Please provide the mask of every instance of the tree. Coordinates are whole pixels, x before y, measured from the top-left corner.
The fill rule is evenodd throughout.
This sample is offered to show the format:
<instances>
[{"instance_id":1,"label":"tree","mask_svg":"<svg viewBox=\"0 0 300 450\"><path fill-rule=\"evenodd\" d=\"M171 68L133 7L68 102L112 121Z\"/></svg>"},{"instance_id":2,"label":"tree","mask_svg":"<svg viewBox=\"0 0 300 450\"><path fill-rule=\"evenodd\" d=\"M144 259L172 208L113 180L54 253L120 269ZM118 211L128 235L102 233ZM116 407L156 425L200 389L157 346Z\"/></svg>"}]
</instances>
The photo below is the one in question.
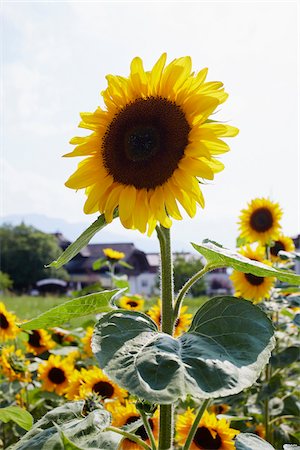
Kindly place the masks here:
<instances>
[{"instance_id":1,"label":"tree","mask_svg":"<svg viewBox=\"0 0 300 450\"><path fill-rule=\"evenodd\" d=\"M9 224L5 224L0 227L0 243L1 255L0 266L2 271L8 274L13 281L14 290L25 291L33 287L38 280L45 278L58 278L66 280L68 276L67 272L63 269L56 270L52 268L45 268L44 266L56 258L62 253L55 236L44 233L31 226L28 226L23 223L15 227Z\"/></svg>"},{"instance_id":2,"label":"tree","mask_svg":"<svg viewBox=\"0 0 300 450\"><path fill-rule=\"evenodd\" d=\"M187 260L181 255L177 255L174 260L174 282L175 292L178 292L188 279L201 269L203 265L199 259L194 257ZM205 282L202 278L194 284L190 290L190 294L195 297L205 294L206 290Z\"/></svg>"}]
</instances>

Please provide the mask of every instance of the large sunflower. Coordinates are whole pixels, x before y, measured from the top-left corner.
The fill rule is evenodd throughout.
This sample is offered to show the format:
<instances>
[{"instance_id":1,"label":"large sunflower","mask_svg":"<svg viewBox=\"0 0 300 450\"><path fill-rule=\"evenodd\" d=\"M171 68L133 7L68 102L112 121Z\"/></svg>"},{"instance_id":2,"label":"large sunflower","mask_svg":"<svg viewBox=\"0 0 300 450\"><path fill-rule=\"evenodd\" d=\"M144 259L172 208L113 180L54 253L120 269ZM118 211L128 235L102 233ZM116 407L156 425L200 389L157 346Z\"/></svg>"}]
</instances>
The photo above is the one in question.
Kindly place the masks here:
<instances>
[{"instance_id":1,"label":"large sunflower","mask_svg":"<svg viewBox=\"0 0 300 450\"><path fill-rule=\"evenodd\" d=\"M137 57L132 60L129 78L107 75L108 87L102 94L106 107L103 111L99 106L94 113L81 113L82 122L78 126L91 130L92 134L86 137L76 137L69 141L77 147L65 156L85 156L75 173L67 180L66 186L75 189L85 188L87 198L84 208L85 213L104 212L107 223L112 221L114 210L118 207L120 220L125 228L137 229L144 233L148 227L148 235L152 232L158 221L168 229L172 223L170 218L183 219L177 205L179 202L192 218L196 212L196 203L204 208L204 200L199 184L202 180L212 180L215 174L223 169L223 164L215 157L229 150L229 146L219 138L235 136L238 132L237 128L207 119L227 97L221 82L206 82L207 68L196 74L192 71L190 56L176 59L166 66L166 54L162 54L151 71L144 71L142 60Z\"/></svg>"},{"instance_id":2,"label":"large sunflower","mask_svg":"<svg viewBox=\"0 0 300 450\"><path fill-rule=\"evenodd\" d=\"M225 418L218 420L214 414L210 414L206 411L205 411L200 421L195 435L190 448L192 450L209 450L213 449L218 450L235 450L234 438L240 431L231 428L229 423ZM195 415L192 409L188 408L184 414L178 415L176 424L177 440L180 445L184 445L189 432L195 418Z\"/></svg>"},{"instance_id":3,"label":"large sunflower","mask_svg":"<svg viewBox=\"0 0 300 450\"><path fill-rule=\"evenodd\" d=\"M79 391L80 398L86 398L89 394L94 393L98 394L103 400L117 400L123 401L126 396L127 398L127 391L121 388L104 374L100 368L93 366L90 370L81 369L82 377L82 384Z\"/></svg>"},{"instance_id":4,"label":"large sunflower","mask_svg":"<svg viewBox=\"0 0 300 450\"><path fill-rule=\"evenodd\" d=\"M3 302L0 302L0 342L3 341L10 340L15 338L19 331L19 329L16 324L16 317L13 313L8 312Z\"/></svg>"},{"instance_id":5,"label":"large sunflower","mask_svg":"<svg viewBox=\"0 0 300 450\"><path fill-rule=\"evenodd\" d=\"M279 235L281 236L278 236L277 240L273 242L273 246L270 247L270 256L272 261L274 262L283 261L278 255L279 251L291 252L295 251L295 246L293 241L290 237L283 235Z\"/></svg>"},{"instance_id":6,"label":"large sunflower","mask_svg":"<svg viewBox=\"0 0 300 450\"><path fill-rule=\"evenodd\" d=\"M136 408L135 404L129 401L125 401L124 405L118 402L107 403L106 409L112 414L113 421L111 425L118 427L122 427L126 425L130 424L140 419L140 414ZM158 410L157 410L152 417L148 419L151 428L155 439L157 440L158 438L159 425ZM121 450L140 450L141 448L138 444L126 438L122 442L119 448ZM150 444L150 441L147 433L145 428L142 424L134 433L140 438L147 443Z\"/></svg>"},{"instance_id":7,"label":"large sunflower","mask_svg":"<svg viewBox=\"0 0 300 450\"><path fill-rule=\"evenodd\" d=\"M279 222L282 216L282 211L278 203L275 203L265 198L256 198L249 203L247 208L241 211L239 226L241 233L241 237L246 239L249 242L258 241L263 244L268 243L272 240L276 240L279 235L281 226Z\"/></svg>"},{"instance_id":8,"label":"large sunflower","mask_svg":"<svg viewBox=\"0 0 300 450\"><path fill-rule=\"evenodd\" d=\"M26 343L27 351L36 355L39 355L55 347L56 343L52 340L50 335L46 331L42 329L37 329L39 330L31 330L28 334L28 340Z\"/></svg>"},{"instance_id":9,"label":"large sunflower","mask_svg":"<svg viewBox=\"0 0 300 450\"><path fill-rule=\"evenodd\" d=\"M273 287L275 282L275 278L271 277L263 277L254 275L249 273L245 273L234 270L230 276L235 290L235 294L249 300L253 300L254 302L258 302L265 298L269 298L271 289ZM269 261L264 259L264 250L262 247L252 248L249 244L243 248L239 249L239 253L248 258L252 260L261 262L265 264L270 265Z\"/></svg>"},{"instance_id":10,"label":"large sunflower","mask_svg":"<svg viewBox=\"0 0 300 450\"><path fill-rule=\"evenodd\" d=\"M64 394L69 384L69 380L74 370L74 367L67 358L63 359L58 355L50 355L47 361L41 363L38 367L38 375L43 384L43 389L47 391L53 392L53 391L60 395Z\"/></svg>"},{"instance_id":11,"label":"large sunflower","mask_svg":"<svg viewBox=\"0 0 300 450\"><path fill-rule=\"evenodd\" d=\"M189 313L187 313L188 307L186 306L182 306L180 310L180 314L175 323L174 332L174 337L179 337L183 332L187 331L191 323L193 315ZM157 325L160 330L161 326L161 304L160 300L157 304L153 305L147 313Z\"/></svg>"}]
</instances>

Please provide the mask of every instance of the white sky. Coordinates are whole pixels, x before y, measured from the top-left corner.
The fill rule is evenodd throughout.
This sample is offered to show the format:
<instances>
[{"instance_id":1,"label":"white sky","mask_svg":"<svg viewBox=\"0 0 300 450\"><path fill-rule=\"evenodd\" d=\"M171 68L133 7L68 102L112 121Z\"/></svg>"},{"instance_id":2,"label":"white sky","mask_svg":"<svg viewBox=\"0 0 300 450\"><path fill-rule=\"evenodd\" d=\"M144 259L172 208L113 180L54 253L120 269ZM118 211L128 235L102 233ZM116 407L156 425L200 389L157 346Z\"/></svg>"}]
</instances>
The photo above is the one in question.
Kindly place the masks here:
<instances>
[{"instance_id":1,"label":"white sky","mask_svg":"<svg viewBox=\"0 0 300 450\"><path fill-rule=\"evenodd\" d=\"M221 108L218 118L241 128L238 137L228 140L232 150L222 157L226 169L203 189L207 207L198 212L196 218L177 222L173 228L175 247L180 250L191 241L200 242L206 236L233 247L237 231L236 221L240 210L248 201L257 196L267 196L280 203L284 210L283 226L285 234L294 235L299 232L299 161L297 144L298 120L297 97L297 2L108 2L10 2L3 3L3 94L2 145L3 175L2 215L38 213L75 222L91 223L97 215L87 216L83 213L84 194L66 188L63 183L75 169L80 159L62 159L61 155L71 150L68 140L75 135L87 135L86 131L77 128L80 111L94 111L101 102L100 93L106 86L105 75L109 73L128 76L130 60L137 55L142 57L146 68L150 69L162 52L167 51L169 61L176 57L187 55L192 57L194 71L209 67L208 80L222 80L230 97ZM113 231L128 236L128 242L140 237L139 233L125 230L116 222L110 227Z\"/></svg>"}]
</instances>

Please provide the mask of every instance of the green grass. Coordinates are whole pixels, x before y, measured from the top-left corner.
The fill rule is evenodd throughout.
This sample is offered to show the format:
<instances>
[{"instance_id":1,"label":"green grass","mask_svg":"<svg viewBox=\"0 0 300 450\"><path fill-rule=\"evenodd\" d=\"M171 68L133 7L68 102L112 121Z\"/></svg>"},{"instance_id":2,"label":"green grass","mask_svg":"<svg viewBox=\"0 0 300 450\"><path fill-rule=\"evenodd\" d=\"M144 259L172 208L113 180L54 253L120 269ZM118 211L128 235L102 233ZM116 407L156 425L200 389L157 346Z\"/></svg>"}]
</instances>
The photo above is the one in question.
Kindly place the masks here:
<instances>
[{"instance_id":1,"label":"green grass","mask_svg":"<svg viewBox=\"0 0 300 450\"><path fill-rule=\"evenodd\" d=\"M25 296L8 296L0 295L0 301L4 303L8 311L14 312L20 320L30 319L70 299L66 297L62 297L48 296L44 297L38 296L38 297L23 295Z\"/></svg>"}]
</instances>

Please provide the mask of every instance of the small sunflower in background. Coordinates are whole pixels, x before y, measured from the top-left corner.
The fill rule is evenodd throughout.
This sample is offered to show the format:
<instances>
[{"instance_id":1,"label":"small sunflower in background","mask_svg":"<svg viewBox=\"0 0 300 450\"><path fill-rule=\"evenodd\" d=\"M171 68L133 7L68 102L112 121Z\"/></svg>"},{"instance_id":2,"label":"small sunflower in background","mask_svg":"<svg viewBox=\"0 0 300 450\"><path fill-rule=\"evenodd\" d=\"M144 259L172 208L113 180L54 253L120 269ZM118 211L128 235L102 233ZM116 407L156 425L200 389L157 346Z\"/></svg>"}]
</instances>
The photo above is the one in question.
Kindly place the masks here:
<instances>
[{"instance_id":1,"label":"small sunflower in background","mask_svg":"<svg viewBox=\"0 0 300 450\"><path fill-rule=\"evenodd\" d=\"M127 391L121 388L104 374L100 368L94 366L90 370L81 369L83 383L79 391L80 398L86 398L90 393L95 393L104 400L110 399L111 400L117 400L123 401L128 395Z\"/></svg>"},{"instance_id":2,"label":"small sunflower in background","mask_svg":"<svg viewBox=\"0 0 300 450\"><path fill-rule=\"evenodd\" d=\"M122 252L117 251L110 248L106 248L102 250L107 259L111 262L117 262L125 257L125 254Z\"/></svg>"},{"instance_id":3,"label":"small sunflower in background","mask_svg":"<svg viewBox=\"0 0 300 450\"><path fill-rule=\"evenodd\" d=\"M269 298L271 290L275 283L276 279L272 277L263 277L254 275L250 273L245 273L234 270L230 276L232 282L235 290L235 295L242 297L248 300L253 300L255 304L265 298ZM239 253L248 258L252 260L261 262L267 265L270 265L270 262L264 259L264 250L262 247L258 247L254 250L249 244L243 248L239 249Z\"/></svg>"},{"instance_id":4,"label":"small sunflower in background","mask_svg":"<svg viewBox=\"0 0 300 450\"><path fill-rule=\"evenodd\" d=\"M83 383L83 376L82 371L76 370L75 368L70 376L68 381L69 381L68 385L65 390L65 395L68 400L77 400L81 399L80 394L80 389Z\"/></svg>"},{"instance_id":5,"label":"small sunflower in background","mask_svg":"<svg viewBox=\"0 0 300 450\"><path fill-rule=\"evenodd\" d=\"M245 239L249 242L253 242L257 241L263 244L269 243L272 240L276 240L280 233L281 226L279 222L283 213L278 203L273 202L265 198L256 198L249 203L247 208L242 210L240 215L239 228L241 232L240 237Z\"/></svg>"},{"instance_id":6,"label":"small sunflower in background","mask_svg":"<svg viewBox=\"0 0 300 450\"><path fill-rule=\"evenodd\" d=\"M0 342L15 339L15 338L19 332L20 331L16 324L16 316L7 310L4 303L0 301Z\"/></svg>"},{"instance_id":7,"label":"small sunflower in background","mask_svg":"<svg viewBox=\"0 0 300 450\"><path fill-rule=\"evenodd\" d=\"M91 340L93 335L94 327L90 326L86 328L85 336L81 338L81 342L83 343L83 350L86 355L92 357L93 355L92 349L91 346Z\"/></svg>"},{"instance_id":8,"label":"small sunflower in background","mask_svg":"<svg viewBox=\"0 0 300 450\"><path fill-rule=\"evenodd\" d=\"M50 355L47 361L46 361L38 365L38 378L42 381L42 385L43 389L50 392L54 392L59 395L64 394L69 384L69 380L74 370L74 367L67 358L63 358L58 355Z\"/></svg>"},{"instance_id":9,"label":"small sunflower in background","mask_svg":"<svg viewBox=\"0 0 300 450\"><path fill-rule=\"evenodd\" d=\"M223 123L209 120L209 116L227 99L228 94L224 92L223 82L206 82L207 69L203 69L197 74L193 71L191 57L181 57L166 65L167 56L164 52L150 71L145 71L142 60L138 57L132 60L129 78L111 75L107 75L108 88L101 93L107 109L98 108L92 113L81 113L82 122L78 126L91 130L92 134L86 137L75 137L69 142L77 146L73 151L65 155L69 157L80 156L86 158L80 162L76 171L65 183L67 187L77 190L84 188L87 198L83 210L87 214L98 212L104 213L107 224L111 222L116 207L123 227L136 230L151 235L158 221L167 229L172 225L171 217L178 220L182 219L178 204L182 205L191 218L195 215L197 204L204 208L204 200L200 185L203 180L213 180L215 174L223 170L224 166L218 159L219 155L229 151L229 146L220 138L237 136L238 129Z\"/></svg>"},{"instance_id":10,"label":"small sunflower in background","mask_svg":"<svg viewBox=\"0 0 300 450\"><path fill-rule=\"evenodd\" d=\"M270 248L270 253L271 261L276 262L283 262L283 260L278 255L279 251L291 252L295 251L295 246L293 240L289 237L284 235L280 235L273 243L273 244Z\"/></svg>"},{"instance_id":11,"label":"small sunflower in background","mask_svg":"<svg viewBox=\"0 0 300 450\"><path fill-rule=\"evenodd\" d=\"M2 347L0 355L0 365L2 369L3 374L7 377L9 381L30 382L31 380L31 375L28 368L30 362L25 357L21 349L17 349L12 345L7 347Z\"/></svg>"},{"instance_id":12,"label":"small sunflower in background","mask_svg":"<svg viewBox=\"0 0 300 450\"><path fill-rule=\"evenodd\" d=\"M123 309L125 309L137 311L142 311L144 307L144 299L139 295L129 295L127 296L122 296L119 300L119 307Z\"/></svg>"},{"instance_id":13,"label":"small sunflower in background","mask_svg":"<svg viewBox=\"0 0 300 450\"><path fill-rule=\"evenodd\" d=\"M216 414L214 415L225 414L230 410L230 406L227 404L221 403L223 404L213 404L209 406L209 412Z\"/></svg>"},{"instance_id":14,"label":"small sunflower in background","mask_svg":"<svg viewBox=\"0 0 300 450\"><path fill-rule=\"evenodd\" d=\"M206 411L205 411L200 421L196 432L190 447L191 450L205 450L209 449L222 450L235 450L234 438L240 431L230 428L230 423L225 419L217 419L215 414L210 414ZM176 434L177 442L181 445L185 444L187 437L195 418L195 415L192 409L188 408L186 412L177 416L176 429Z\"/></svg>"},{"instance_id":15,"label":"small sunflower in background","mask_svg":"<svg viewBox=\"0 0 300 450\"><path fill-rule=\"evenodd\" d=\"M112 415L113 420L112 425L118 427L122 427L130 424L140 419L140 415L134 403L126 400L124 404L117 402L108 403L106 408ZM158 440L159 424L158 411L157 409L152 417L148 419L149 423L155 439ZM119 448L121 450L141 450L141 447L137 444L129 439L123 439ZM134 431L137 436L148 444L150 443L145 427L142 425Z\"/></svg>"},{"instance_id":16,"label":"small sunflower in background","mask_svg":"<svg viewBox=\"0 0 300 450\"><path fill-rule=\"evenodd\" d=\"M183 332L187 331L191 323L193 315L189 313L187 313L188 307L186 306L182 306L180 310L180 314L175 323L174 332L174 337L179 337ZM147 313L157 325L160 330L161 326L161 302L160 300L157 304L153 305L149 311L147 311Z\"/></svg>"},{"instance_id":17,"label":"small sunflower in background","mask_svg":"<svg viewBox=\"0 0 300 450\"><path fill-rule=\"evenodd\" d=\"M39 355L55 347L56 343L52 340L51 336L46 331L42 329L37 329L39 330L31 330L28 334L28 340L26 343L27 352L32 353L35 355Z\"/></svg>"}]
</instances>

